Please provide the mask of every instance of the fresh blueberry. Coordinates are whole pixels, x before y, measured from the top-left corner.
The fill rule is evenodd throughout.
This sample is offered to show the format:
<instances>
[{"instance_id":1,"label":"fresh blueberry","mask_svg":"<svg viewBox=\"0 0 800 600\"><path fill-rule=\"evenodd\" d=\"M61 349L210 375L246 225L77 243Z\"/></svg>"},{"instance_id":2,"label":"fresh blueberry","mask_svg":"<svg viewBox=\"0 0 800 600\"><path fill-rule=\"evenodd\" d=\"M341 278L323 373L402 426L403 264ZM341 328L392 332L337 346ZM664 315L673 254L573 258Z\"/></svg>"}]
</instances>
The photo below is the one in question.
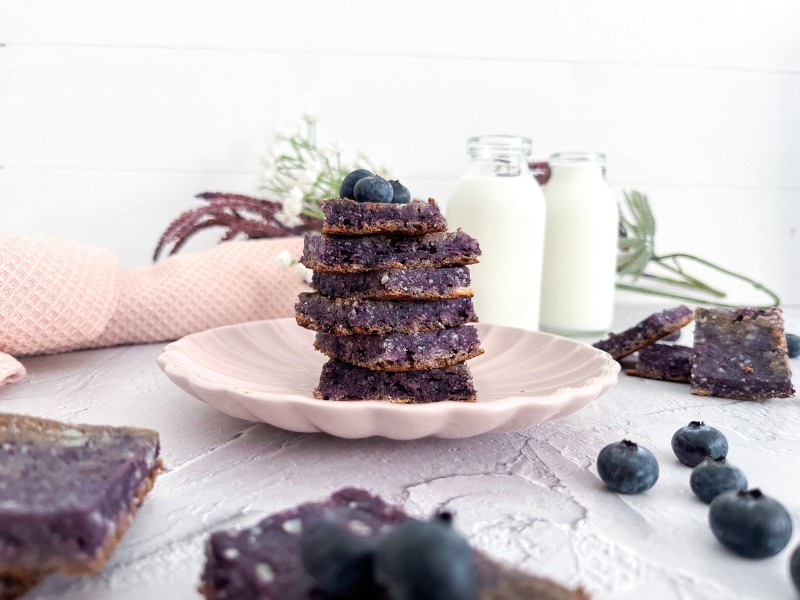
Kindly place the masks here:
<instances>
[{"instance_id":1,"label":"fresh blueberry","mask_svg":"<svg viewBox=\"0 0 800 600\"><path fill-rule=\"evenodd\" d=\"M601 478L612 491L625 494L635 494L640 493L652 487L657 481L659 474L659 467L655 456L647 449L629 440L623 440L608 445L602 449L598 456L597 463L598 472Z\"/></svg>"},{"instance_id":2,"label":"fresh blueberry","mask_svg":"<svg viewBox=\"0 0 800 600\"><path fill-rule=\"evenodd\" d=\"M388 181L377 175L373 175L359 180L355 185L354 190L354 199L358 202L391 203L393 195L393 190L391 185Z\"/></svg>"},{"instance_id":3,"label":"fresh blueberry","mask_svg":"<svg viewBox=\"0 0 800 600\"><path fill-rule=\"evenodd\" d=\"M673 436L671 442L672 449L678 459L684 464L690 467L695 467L706 458L725 458L728 451L728 442L725 436L718 430L699 421L692 421L688 425L677 430Z\"/></svg>"},{"instance_id":4,"label":"fresh blueberry","mask_svg":"<svg viewBox=\"0 0 800 600\"><path fill-rule=\"evenodd\" d=\"M411 198L410 191L402 184L396 180L389 180L393 190L393 196L392 203L399 204L406 204L410 202Z\"/></svg>"},{"instance_id":5,"label":"fresh blueberry","mask_svg":"<svg viewBox=\"0 0 800 600\"><path fill-rule=\"evenodd\" d=\"M305 526L301 539L301 554L304 567L320 589L336 597L354 598L375 596L376 588L373 575L374 539L355 535L342 526L328 519L322 519Z\"/></svg>"},{"instance_id":6,"label":"fresh blueberry","mask_svg":"<svg viewBox=\"0 0 800 600\"><path fill-rule=\"evenodd\" d=\"M693 492L705 503L709 503L717 496L723 492L734 490L743 490L747 488L747 479L743 472L733 465L727 462L726 458L706 458L700 464L693 468L690 478L690 486Z\"/></svg>"},{"instance_id":7,"label":"fresh blueberry","mask_svg":"<svg viewBox=\"0 0 800 600\"><path fill-rule=\"evenodd\" d=\"M763 494L758 489L723 492L710 503L709 520L713 534L722 544L735 553L748 558L764 558L772 556L784 549L792 536L792 522L789 513L779 502Z\"/></svg>"},{"instance_id":8,"label":"fresh blueberry","mask_svg":"<svg viewBox=\"0 0 800 600\"><path fill-rule=\"evenodd\" d=\"M392 600L478 600L478 585L472 550L466 540L451 525L449 515L445 514L430 521L412 521L398 525L380 541L375 554L375 579L382 585Z\"/></svg>"},{"instance_id":9,"label":"fresh blueberry","mask_svg":"<svg viewBox=\"0 0 800 600\"><path fill-rule=\"evenodd\" d=\"M786 337L788 352L788 357L793 358L800 356L800 336L794 334L788 333Z\"/></svg>"},{"instance_id":10,"label":"fresh blueberry","mask_svg":"<svg viewBox=\"0 0 800 600\"><path fill-rule=\"evenodd\" d=\"M358 169L349 173L343 180L340 186L339 193L339 198L346 198L355 199L354 188L357 182L364 178L375 175L372 172L366 169Z\"/></svg>"},{"instance_id":11,"label":"fresh blueberry","mask_svg":"<svg viewBox=\"0 0 800 600\"><path fill-rule=\"evenodd\" d=\"M790 574L796 588L800 593L800 545L794 551L791 556L790 561Z\"/></svg>"}]
</instances>

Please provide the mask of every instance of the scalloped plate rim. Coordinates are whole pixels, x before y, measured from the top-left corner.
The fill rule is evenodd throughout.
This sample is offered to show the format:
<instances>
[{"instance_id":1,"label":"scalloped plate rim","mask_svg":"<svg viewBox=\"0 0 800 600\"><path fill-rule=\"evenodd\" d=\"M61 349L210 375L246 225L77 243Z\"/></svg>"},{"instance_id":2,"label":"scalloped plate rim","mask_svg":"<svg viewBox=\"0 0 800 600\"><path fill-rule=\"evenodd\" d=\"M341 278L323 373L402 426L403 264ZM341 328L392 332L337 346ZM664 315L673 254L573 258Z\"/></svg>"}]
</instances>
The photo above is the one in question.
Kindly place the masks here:
<instances>
[{"instance_id":1,"label":"scalloped plate rim","mask_svg":"<svg viewBox=\"0 0 800 600\"><path fill-rule=\"evenodd\" d=\"M512 395L480 403L480 388L478 403L442 402L419 404L398 404L376 400L341 402L318 400L309 393L307 397L289 391L277 399L274 392L251 390L214 380L208 373L217 373L225 377L236 378L209 368L187 354L184 347L190 345L207 349L209 345L202 342L207 338L272 324L277 326L288 325L299 328L293 318L254 321L217 327L187 335L166 345L156 361L167 377L186 393L226 414L232 415L224 404L232 399L241 404L240 408L251 415L253 421L273 424L271 420L254 415L247 405L252 402L262 403L262 407L282 411L287 404L302 413L322 411L332 416L368 413L382 416L388 414L419 415L427 420L437 414L444 423L463 415L507 413L505 420L495 426L474 427L461 431L446 431L439 427L432 433L416 436L401 432L378 428L367 435L345 435L334 433L329 430L342 428L316 425L316 431L352 438L379 436L396 439L415 439L423 437L469 437L493 431L517 431L577 411L610 389L617 383L620 365L607 354L586 344L550 333L529 331L496 325L477 324L482 338L492 330L508 331L520 335L565 342L584 352L593 353L592 377L587 376L579 385L563 386L548 394L523 396ZM504 428L510 422L520 417L520 413L535 408L555 408L555 414L540 420L534 418L525 426ZM312 356L316 353L309 345L308 354Z\"/></svg>"}]
</instances>

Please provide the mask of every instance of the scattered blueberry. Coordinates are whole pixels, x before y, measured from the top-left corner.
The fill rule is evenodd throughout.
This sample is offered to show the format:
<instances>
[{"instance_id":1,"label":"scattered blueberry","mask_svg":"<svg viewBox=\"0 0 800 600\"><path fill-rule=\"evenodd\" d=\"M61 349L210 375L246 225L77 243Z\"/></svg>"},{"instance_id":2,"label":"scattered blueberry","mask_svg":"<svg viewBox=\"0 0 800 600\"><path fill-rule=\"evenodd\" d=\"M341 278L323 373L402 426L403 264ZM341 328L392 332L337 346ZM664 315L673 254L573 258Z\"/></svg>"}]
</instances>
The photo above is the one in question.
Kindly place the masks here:
<instances>
[{"instance_id":1,"label":"scattered blueberry","mask_svg":"<svg viewBox=\"0 0 800 600\"><path fill-rule=\"evenodd\" d=\"M780 503L762 493L758 489L723 492L710 503L709 520L713 534L722 544L735 553L748 558L765 558L778 554L788 543L792 534L792 523L790 515Z\"/></svg>"},{"instance_id":2,"label":"scattered blueberry","mask_svg":"<svg viewBox=\"0 0 800 600\"><path fill-rule=\"evenodd\" d=\"M358 169L349 173L343 180L340 186L339 193L339 198L346 198L355 199L354 187L358 181L364 178L375 175L372 172L366 169Z\"/></svg>"},{"instance_id":3,"label":"scattered blueberry","mask_svg":"<svg viewBox=\"0 0 800 600\"><path fill-rule=\"evenodd\" d=\"M790 561L790 574L794 584L798 592L800 592L800 545L794 551L791 556Z\"/></svg>"},{"instance_id":4,"label":"scattered blueberry","mask_svg":"<svg viewBox=\"0 0 800 600\"><path fill-rule=\"evenodd\" d=\"M692 421L688 425L677 430L673 436L671 442L672 449L678 459L684 464L691 467L695 467L706 458L725 458L728 451L728 443L726 437L718 430L698 421Z\"/></svg>"},{"instance_id":5,"label":"scattered blueberry","mask_svg":"<svg viewBox=\"0 0 800 600\"><path fill-rule=\"evenodd\" d=\"M374 597L376 588L373 573L373 554L375 543L372 539L352 534L343 527L328 520L323 519L308 525L304 530L301 539L301 554L304 567L320 589L336 597Z\"/></svg>"},{"instance_id":6,"label":"scattered blueberry","mask_svg":"<svg viewBox=\"0 0 800 600\"><path fill-rule=\"evenodd\" d=\"M373 175L361 179L355 184L354 191L354 199L359 202L391 203L393 196L393 189L390 183L386 180L379 176Z\"/></svg>"},{"instance_id":7,"label":"scattered blueberry","mask_svg":"<svg viewBox=\"0 0 800 600\"><path fill-rule=\"evenodd\" d=\"M788 350L788 357L793 358L800 356L800 336L793 334L789 333L786 334L786 338Z\"/></svg>"},{"instance_id":8,"label":"scattered blueberry","mask_svg":"<svg viewBox=\"0 0 800 600\"><path fill-rule=\"evenodd\" d=\"M658 478L659 474L659 467L655 456L648 450L629 440L623 440L609 445L602 449L598 456L597 465L598 472L601 478L612 491L625 494L635 494L640 493L652 487Z\"/></svg>"},{"instance_id":9,"label":"scattered blueberry","mask_svg":"<svg viewBox=\"0 0 800 600\"><path fill-rule=\"evenodd\" d=\"M690 486L693 492L705 503L709 503L717 496L723 492L734 490L743 490L747 488L747 479L742 471L728 462L726 458L706 458L700 464L693 468L690 478Z\"/></svg>"},{"instance_id":10,"label":"scattered blueberry","mask_svg":"<svg viewBox=\"0 0 800 600\"><path fill-rule=\"evenodd\" d=\"M393 190L393 196L392 203L399 204L406 204L410 202L411 198L410 191L402 184L396 180L389 180Z\"/></svg>"},{"instance_id":11,"label":"scattered blueberry","mask_svg":"<svg viewBox=\"0 0 800 600\"><path fill-rule=\"evenodd\" d=\"M413 521L398 525L380 542L375 554L375 580L385 587L388 596L394 600L478 600L478 584L475 570L473 552L465 539L452 527L449 514L445 513L430 521Z\"/></svg>"}]
</instances>

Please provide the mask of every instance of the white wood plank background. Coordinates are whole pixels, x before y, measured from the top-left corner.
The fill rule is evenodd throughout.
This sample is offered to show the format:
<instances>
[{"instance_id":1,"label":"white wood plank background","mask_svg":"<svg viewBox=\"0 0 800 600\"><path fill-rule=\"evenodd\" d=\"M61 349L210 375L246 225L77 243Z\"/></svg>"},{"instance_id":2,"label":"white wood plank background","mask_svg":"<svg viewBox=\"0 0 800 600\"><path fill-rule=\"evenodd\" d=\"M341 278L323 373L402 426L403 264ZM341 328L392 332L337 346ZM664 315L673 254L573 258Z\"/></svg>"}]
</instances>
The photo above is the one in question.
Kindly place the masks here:
<instances>
[{"instance_id":1,"label":"white wood plank background","mask_svg":"<svg viewBox=\"0 0 800 600\"><path fill-rule=\"evenodd\" d=\"M691 252L747 273L779 291L786 303L800 304L800 283L795 275L800 245L800 3L782 0L763 5L743 0L724 2L513 2L441 4L412 0L399 6L360 1L334 3L189 0L132 2L0 0L0 151L0 228L27 235L57 235L105 246L117 254L125 267L147 263L160 230L183 210L196 205L192 195L208 189L254 192L260 155L277 129L293 123L309 108L320 114L319 136L388 163L417 195L445 198L465 164L464 141L472 134L502 132L531 136L536 158L565 149L594 149L608 153L610 181L616 190L636 188L649 194L659 221L658 250ZM204 235L190 249L212 245L217 234ZM750 301L744 291L734 299Z\"/></svg>"}]
</instances>

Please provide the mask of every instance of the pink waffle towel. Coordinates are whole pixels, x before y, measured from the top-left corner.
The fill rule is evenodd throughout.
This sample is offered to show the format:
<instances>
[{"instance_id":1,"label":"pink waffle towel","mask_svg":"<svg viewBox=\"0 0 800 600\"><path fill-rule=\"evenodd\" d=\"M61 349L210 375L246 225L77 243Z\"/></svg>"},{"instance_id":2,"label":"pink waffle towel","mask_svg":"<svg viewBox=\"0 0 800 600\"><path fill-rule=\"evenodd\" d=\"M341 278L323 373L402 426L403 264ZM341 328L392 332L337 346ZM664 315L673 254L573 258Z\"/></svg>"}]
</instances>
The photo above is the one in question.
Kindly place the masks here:
<instances>
[{"instance_id":1,"label":"pink waffle towel","mask_svg":"<svg viewBox=\"0 0 800 600\"><path fill-rule=\"evenodd\" d=\"M104 249L57 238L28 238L0 232L0 385L13 382L24 376L25 370L16 357L127 344L161 342L213 327L249 321L292 316L297 295L306 288L303 279L297 271L281 264L282 255L299 259L303 243L301 237L233 242L227 242L202 253L173 256L155 265L126 270L120 270L116 257Z\"/></svg>"}]
</instances>

